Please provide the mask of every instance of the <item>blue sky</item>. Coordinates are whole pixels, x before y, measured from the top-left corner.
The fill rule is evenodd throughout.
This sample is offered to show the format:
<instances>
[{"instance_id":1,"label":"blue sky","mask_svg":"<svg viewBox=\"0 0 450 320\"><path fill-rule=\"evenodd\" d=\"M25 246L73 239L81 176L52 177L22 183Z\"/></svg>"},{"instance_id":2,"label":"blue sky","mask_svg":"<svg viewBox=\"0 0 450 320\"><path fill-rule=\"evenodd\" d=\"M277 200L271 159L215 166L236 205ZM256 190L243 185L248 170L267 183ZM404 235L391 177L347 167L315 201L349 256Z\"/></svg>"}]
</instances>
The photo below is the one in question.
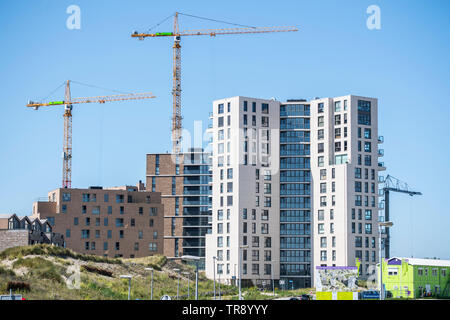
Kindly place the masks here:
<instances>
[{"instance_id":1,"label":"blue sky","mask_svg":"<svg viewBox=\"0 0 450 320\"><path fill-rule=\"evenodd\" d=\"M40 1L0 1L0 8L0 145L0 213L15 212L22 215L31 213L32 202L61 185L62 112L62 108L44 108L34 112L24 106L29 99L40 100L67 79L128 92L152 91L158 99L130 102L82 105L74 107L73 126L73 186L82 188L92 185L112 186L136 183L140 179L145 181L145 153L170 151L172 40L167 38L137 40L130 37L132 30L144 31L176 11L253 26L296 25L301 31L294 33L207 37L194 37L182 40L182 102L185 129L192 130L194 120L203 120L206 127L212 100L237 95L279 99L324 97L352 94L379 98L379 131L384 138L386 172L403 180L424 194L418 198L394 193L392 197L392 255L450 258L449 235L450 213L445 201L449 194L450 171L448 167L450 132L449 128L450 74L449 57L450 5L448 1L332 1L170 1L81 1ZM66 7L76 3L81 9L81 30L66 29ZM381 8L381 30L368 30L366 8L373 3ZM223 24L180 17L181 29L227 27ZM81 97L112 93L73 84L72 97ZM169 20L155 31L170 31L172 26ZM52 97L62 100L64 92L60 90Z\"/></svg>"}]
</instances>

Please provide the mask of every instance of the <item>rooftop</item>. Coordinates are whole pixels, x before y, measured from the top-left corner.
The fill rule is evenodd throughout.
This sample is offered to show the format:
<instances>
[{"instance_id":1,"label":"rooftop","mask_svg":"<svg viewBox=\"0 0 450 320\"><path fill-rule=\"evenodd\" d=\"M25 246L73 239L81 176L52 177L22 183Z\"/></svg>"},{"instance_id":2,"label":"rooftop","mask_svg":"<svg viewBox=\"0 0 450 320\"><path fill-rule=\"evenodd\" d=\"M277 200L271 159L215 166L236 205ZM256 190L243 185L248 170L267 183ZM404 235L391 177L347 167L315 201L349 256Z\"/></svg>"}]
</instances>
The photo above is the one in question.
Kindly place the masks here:
<instances>
[{"instance_id":1,"label":"rooftop","mask_svg":"<svg viewBox=\"0 0 450 320\"><path fill-rule=\"evenodd\" d=\"M449 267L450 267L450 260L429 259L419 258L408 258L394 257L388 260L396 259L403 260L407 261L409 265L428 266Z\"/></svg>"}]
</instances>

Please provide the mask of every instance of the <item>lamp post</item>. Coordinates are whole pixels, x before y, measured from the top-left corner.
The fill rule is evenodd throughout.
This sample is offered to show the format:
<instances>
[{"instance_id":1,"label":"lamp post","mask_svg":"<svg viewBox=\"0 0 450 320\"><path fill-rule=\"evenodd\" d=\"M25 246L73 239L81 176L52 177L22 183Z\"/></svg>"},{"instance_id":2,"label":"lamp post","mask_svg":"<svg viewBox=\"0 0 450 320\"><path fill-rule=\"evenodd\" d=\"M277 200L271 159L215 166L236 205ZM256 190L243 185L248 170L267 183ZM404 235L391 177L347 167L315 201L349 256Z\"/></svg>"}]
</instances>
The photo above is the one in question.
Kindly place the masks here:
<instances>
[{"instance_id":1,"label":"lamp post","mask_svg":"<svg viewBox=\"0 0 450 320\"><path fill-rule=\"evenodd\" d=\"M188 272L183 272L184 275L187 275L188 281L188 301L190 298L190 273Z\"/></svg>"},{"instance_id":2,"label":"lamp post","mask_svg":"<svg viewBox=\"0 0 450 320\"><path fill-rule=\"evenodd\" d=\"M214 300L216 300L216 281L215 277L216 271L215 273L216 269L216 258L217 260L216 256L213 256L213 264L214 280Z\"/></svg>"},{"instance_id":3,"label":"lamp post","mask_svg":"<svg viewBox=\"0 0 450 320\"><path fill-rule=\"evenodd\" d=\"M274 266L272 263L271 268L271 278L272 282L273 296L275 296L275 292L274 279ZM277 260L272 260L273 263L278 262Z\"/></svg>"},{"instance_id":4,"label":"lamp post","mask_svg":"<svg viewBox=\"0 0 450 320\"><path fill-rule=\"evenodd\" d=\"M248 245L241 245L243 246L239 246L239 259L238 264L239 282L239 300L242 300L241 281L242 275L241 259L241 255L242 255L241 249L248 248Z\"/></svg>"},{"instance_id":5,"label":"lamp post","mask_svg":"<svg viewBox=\"0 0 450 320\"><path fill-rule=\"evenodd\" d=\"M220 273L218 273L218 277L219 277L218 281L219 291L219 300L221 300L221 286L220 277Z\"/></svg>"},{"instance_id":6,"label":"lamp post","mask_svg":"<svg viewBox=\"0 0 450 320\"><path fill-rule=\"evenodd\" d=\"M131 282L132 276L130 275L120 275L120 278L123 279L128 279L128 300L132 299L131 298Z\"/></svg>"},{"instance_id":7,"label":"lamp post","mask_svg":"<svg viewBox=\"0 0 450 320\"><path fill-rule=\"evenodd\" d=\"M150 268L145 268L146 271L151 271L151 287L150 300L153 300L153 277L154 269L149 267Z\"/></svg>"},{"instance_id":8,"label":"lamp post","mask_svg":"<svg viewBox=\"0 0 450 320\"><path fill-rule=\"evenodd\" d=\"M180 269L176 268L174 268L173 271L177 272L178 277L177 286L177 300L179 300L179 287L180 273L179 274Z\"/></svg>"},{"instance_id":9,"label":"lamp post","mask_svg":"<svg viewBox=\"0 0 450 320\"><path fill-rule=\"evenodd\" d=\"M196 265L196 284L195 299L198 300L198 263L201 258L197 256L185 255L184 255L180 258L183 260L190 261L194 261Z\"/></svg>"},{"instance_id":10,"label":"lamp post","mask_svg":"<svg viewBox=\"0 0 450 320\"><path fill-rule=\"evenodd\" d=\"M386 222L379 222L379 244L380 270L380 300L384 300L384 294L382 278L383 277L382 272L383 274L382 263L382 227L388 228L393 226L393 222L388 221Z\"/></svg>"}]
</instances>

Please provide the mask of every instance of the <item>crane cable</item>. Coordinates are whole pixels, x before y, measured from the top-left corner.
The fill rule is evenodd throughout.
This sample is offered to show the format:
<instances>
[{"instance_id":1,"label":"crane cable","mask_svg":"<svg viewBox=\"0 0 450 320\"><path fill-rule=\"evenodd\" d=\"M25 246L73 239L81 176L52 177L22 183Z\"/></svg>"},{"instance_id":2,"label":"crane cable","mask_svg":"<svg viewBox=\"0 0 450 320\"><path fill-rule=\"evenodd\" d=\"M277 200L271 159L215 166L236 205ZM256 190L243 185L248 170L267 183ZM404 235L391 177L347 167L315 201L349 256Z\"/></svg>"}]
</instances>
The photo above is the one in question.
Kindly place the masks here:
<instances>
[{"instance_id":1,"label":"crane cable","mask_svg":"<svg viewBox=\"0 0 450 320\"><path fill-rule=\"evenodd\" d=\"M46 100L51 96L58 90L63 86L64 86L66 82L65 81L55 89L47 96L46 97L39 100L40 104L41 103Z\"/></svg>"},{"instance_id":2,"label":"crane cable","mask_svg":"<svg viewBox=\"0 0 450 320\"><path fill-rule=\"evenodd\" d=\"M114 92L122 94L131 94L133 93L127 92L125 92L113 89L106 88L94 85L88 84L73 80L70 80L70 82L71 82L88 87L90 87L100 89L102 90Z\"/></svg>"},{"instance_id":3,"label":"crane cable","mask_svg":"<svg viewBox=\"0 0 450 320\"><path fill-rule=\"evenodd\" d=\"M253 26L244 25L233 23L228 22L214 19L197 16L179 12L178 14L182 15L196 18L210 21L222 23L237 26L251 28L257 28Z\"/></svg>"}]
</instances>

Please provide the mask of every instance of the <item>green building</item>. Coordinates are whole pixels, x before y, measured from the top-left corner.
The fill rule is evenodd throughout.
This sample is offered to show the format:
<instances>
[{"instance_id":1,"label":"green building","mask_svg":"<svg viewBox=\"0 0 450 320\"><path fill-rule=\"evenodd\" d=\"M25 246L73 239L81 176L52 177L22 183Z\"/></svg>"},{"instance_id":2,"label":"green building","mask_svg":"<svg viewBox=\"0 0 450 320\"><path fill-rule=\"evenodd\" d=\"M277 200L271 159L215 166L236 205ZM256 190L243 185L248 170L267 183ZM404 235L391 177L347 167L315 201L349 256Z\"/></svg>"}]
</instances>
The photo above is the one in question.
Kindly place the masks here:
<instances>
[{"instance_id":1,"label":"green building","mask_svg":"<svg viewBox=\"0 0 450 320\"><path fill-rule=\"evenodd\" d=\"M441 297L450 297L450 260L425 259L411 258L399 258L395 257L388 259L384 259L383 264L383 282L386 292L390 291L393 298L401 297L406 298L418 298L426 296Z\"/></svg>"}]
</instances>

